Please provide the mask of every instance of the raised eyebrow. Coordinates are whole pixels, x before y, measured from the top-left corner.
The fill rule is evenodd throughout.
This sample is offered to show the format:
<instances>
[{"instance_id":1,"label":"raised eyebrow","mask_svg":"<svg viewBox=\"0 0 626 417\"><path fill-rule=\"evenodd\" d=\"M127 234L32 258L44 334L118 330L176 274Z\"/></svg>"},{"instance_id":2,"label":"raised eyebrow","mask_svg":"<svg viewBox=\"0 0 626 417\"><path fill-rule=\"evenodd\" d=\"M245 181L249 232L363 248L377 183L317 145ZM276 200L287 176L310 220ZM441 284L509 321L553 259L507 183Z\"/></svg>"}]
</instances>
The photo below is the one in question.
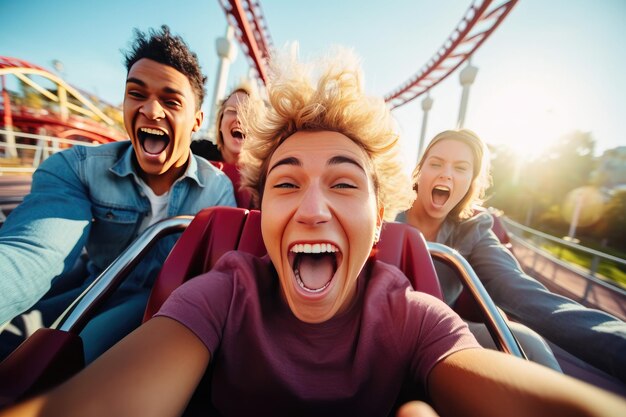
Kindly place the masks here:
<instances>
[{"instance_id":1,"label":"raised eyebrow","mask_svg":"<svg viewBox=\"0 0 626 417\"><path fill-rule=\"evenodd\" d=\"M282 165L288 165L301 167L302 163L298 158L294 157L287 157L278 161L273 165L272 165L268 171L268 174L275 168Z\"/></svg>"},{"instance_id":2,"label":"raised eyebrow","mask_svg":"<svg viewBox=\"0 0 626 417\"><path fill-rule=\"evenodd\" d=\"M331 158L327 161L327 165L334 165L346 163L352 164L356 166L360 169L365 173L365 170L363 166L353 158L341 155L339 155Z\"/></svg>"},{"instance_id":3,"label":"raised eyebrow","mask_svg":"<svg viewBox=\"0 0 626 417\"><path fill-rule=\"evenodd\" d=\"M147 87L147 85L143 80L133 77L129 77L126 81L127 84L132 83L137 84L142 87ZM179 90L175 89L171 87L163 87L163 92L170 94L174 94L182 96L184 96L184 94Z\"/></svg>"},{"instance_id":4,"label":"raised eyebrow","mask_svg":"<svg viewBox=\"0 0 626 417\"><path fill-rule=\"evenodd\" d=\"M170 94L174 94L182 96L184 96L184 94L179 90L170 87L166 87L162 89L164 92Z\"/></svg>"},{"instance_id":5,"label":"raised eyebrow","mask_svg":"<svg viewBox=\"0 0 626 417\"><path fill-rule=\"evenodd\" d=\"M146 83L140 79L133 77L131 77L126 80L126 84L133 83L137 84L143 87L146 87Z\"/></svg>"}]
</instances>

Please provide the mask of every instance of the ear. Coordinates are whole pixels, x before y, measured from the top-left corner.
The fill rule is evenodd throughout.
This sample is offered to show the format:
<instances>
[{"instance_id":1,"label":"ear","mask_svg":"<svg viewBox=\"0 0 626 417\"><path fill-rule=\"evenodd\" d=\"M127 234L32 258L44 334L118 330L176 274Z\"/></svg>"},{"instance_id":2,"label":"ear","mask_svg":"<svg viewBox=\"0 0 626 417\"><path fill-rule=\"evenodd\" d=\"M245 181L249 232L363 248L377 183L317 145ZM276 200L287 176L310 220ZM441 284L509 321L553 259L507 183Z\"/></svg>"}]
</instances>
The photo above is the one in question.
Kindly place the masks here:
<instances>
[{"instance_id":1,"label":"ear","mask_svg":"<svg viewBox=\"0 0 626 417\"><path fill-rule=\"evenodd\" d=\"M199 130L202 124L204 118L204 114L202 110L198 110L195 115L195 121L192 131L195 132Z\"/></svg>"}]
</instances>

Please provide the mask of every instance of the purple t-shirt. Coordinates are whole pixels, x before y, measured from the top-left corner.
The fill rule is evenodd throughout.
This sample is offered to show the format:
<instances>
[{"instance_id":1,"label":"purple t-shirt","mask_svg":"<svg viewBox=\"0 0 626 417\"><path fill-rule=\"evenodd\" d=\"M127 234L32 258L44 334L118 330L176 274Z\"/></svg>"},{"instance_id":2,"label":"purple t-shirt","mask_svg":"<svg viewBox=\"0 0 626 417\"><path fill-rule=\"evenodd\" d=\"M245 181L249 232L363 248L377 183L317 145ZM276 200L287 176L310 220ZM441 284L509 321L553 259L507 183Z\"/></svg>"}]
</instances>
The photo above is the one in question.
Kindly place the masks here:
<instances>
[{"instance_id":1,"label":"purple t-shirt","mask_svg":"<svg viewBox=\"0 0 626 417\"><path fill-rule=\"evenodd\" d=\"M413 291L407 278L395 267L379 262L369 262L359 276L357 301L346 311L323 323L316 324L304 323L296 318L281 297L278 279L269 257L257 258L245 253L231 252L222 257L213 270L184 284L171 295L156 315L169 317L178 321L194 332L210 351L213 365L212 403L223 416L238 415L343 415L376 416L387 415L392 408L403 383L409 378L425 386L427 376L436 363L452 353L463 349L480 347L463 321L442 302L429 295Z\"/></svg>"}]
</instances>

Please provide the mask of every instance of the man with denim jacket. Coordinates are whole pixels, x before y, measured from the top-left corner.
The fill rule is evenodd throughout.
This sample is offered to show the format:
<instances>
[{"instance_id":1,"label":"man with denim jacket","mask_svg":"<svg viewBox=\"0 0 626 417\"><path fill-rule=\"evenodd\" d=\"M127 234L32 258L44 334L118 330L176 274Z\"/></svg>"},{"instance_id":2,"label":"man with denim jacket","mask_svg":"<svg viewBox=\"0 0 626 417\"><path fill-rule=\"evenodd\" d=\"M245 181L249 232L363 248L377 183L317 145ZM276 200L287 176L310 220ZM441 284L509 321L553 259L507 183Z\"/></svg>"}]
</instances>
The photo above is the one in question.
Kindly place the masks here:
<instances>
[{"instance_id":1,"label":"man with denim jacket","mask_svg":"<svg viewBox=\"0 0 626 417\"><path fill-rule=\"evenodd\" d=\"M160 31L136 32L136 38L125 58L128 72L123 106L124 124L131 140L92 147L77 146L52 156L34 173L31 192L20 206L13 211L0 230L0 325L35 305L32 310L9 323L0 338L0 355L6 355L15 345L6 339L24 339L38 327L49 325L90 282L98 275L149 225L169 216L195 214L204 207L218 205L235 206L232 184L225 175L202 158L193 156L190 151L191 134L200 128L203 118L201 107L206 79L202 74L196 57L180 37L172 35L166 25ZM120 327L119 336L139 324L150 286L177 237L171 236L160 241L127 279L105 307L105 311L82 332L88 361L104 348L90 345L90 335L99 333L99 326L114 324ZM84 248L89 256L87 280L83 274L77 278L71 270Z\"/></svg>"}]
</instances>

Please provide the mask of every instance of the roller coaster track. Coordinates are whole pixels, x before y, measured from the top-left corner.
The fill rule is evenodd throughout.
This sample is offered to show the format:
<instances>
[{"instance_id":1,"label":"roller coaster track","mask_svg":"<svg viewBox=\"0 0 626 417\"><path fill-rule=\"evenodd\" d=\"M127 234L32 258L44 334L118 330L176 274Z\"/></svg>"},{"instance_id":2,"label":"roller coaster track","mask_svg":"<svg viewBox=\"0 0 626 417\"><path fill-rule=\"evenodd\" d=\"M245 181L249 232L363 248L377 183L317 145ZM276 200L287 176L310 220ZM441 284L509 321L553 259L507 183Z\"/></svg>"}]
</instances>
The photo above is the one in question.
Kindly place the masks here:
<instances>
[{"instance_id":1,"label":"roller coaster track","mask_svg":"<svg viewBox=\"0 0 626 417\"><path fill-rule=\"evenodd\" d=\"M258 77L265 83L267 80L267 62L273 45L265 19L259 2L254 0L220 0L220 3L227 17L228 22L235 30L235 34L250 63L250 65L255 71Z\"/></svg>"},{"instance_id":2,"label":"roller coaster track","mask_svg":"<svg viewBox=\"0 0 626 417\"><path fill-rule=\"evenodd\" d=\"M385 100L392 109L399 107L415 99L442 81L452 73L475 52L494 31L508 14L518 0L510 0L494 6L491 0L479 1L474 2L469 8L460 22L443 45L434 55L417 73L395 90L385 96Z\"/></svg>"},{"instance_id":3,"label":"roller coaster track","mask_svg":"<svg viewBox=\"0 0 626 417\"><path fill-rule=\"evenodd\" d=\"M71 103L67 103L68 107L72 107L79 112L94 117L98 118L108 125L113 126L114 122L76 89L68 84L60 78L44 69L28 62L14 58L0 56L0 75L11 74L15 76L25 83L29 85L43 95L56 102L60 101L59 97L48 90L43 88L26 76L28 74L38 75L47 78L56 84L62 87L69 93L75 97L84 107L77 106Z\"/></svg>"},{"instance_id":4,"label":"roller coaster track","mask_svg":"<svg viewBox=\"0 0 626 417\"><path fill-rule=\"evenodd\" d=\"M495 2L491 0L477 0L472 3L459 23L450 36L428 62L414 75L390 93L385 96L385 100L393 110L413 100L442 81L452 73L476 51L501 23L518 1L514 0ZM273 44L259 2L254 0L219 0L229 22L236 30L237 38L252 67L263 82L267 82L267 61Z\"/></svg>"},{"instance_id":5,"label":"roller coaster track","mask_svg":"<svg viewBox=\"0 0 626 417\"><path fill-rule=\"evenodd\" d=\"M125 139L125 133L119 129L114 120L106 114L81 91L73 87L56 75L43 68L20 59L10 57L0 56L0 78L2 82L2 104L0 111L4 119L14 119L11 123L18 127L41 125L47 124L57 126L61 131L55 134L65 138L75 135L82 136L101 143ZM22 84L27 85L47 101L52 102L61 109L59 115L53 114L37 115L22 112L12 113L9 96L5 88L5 76L15 76ZM41 77L56 86L51 88L41 84L33 76ZM77 120L70 116L70 110L74 115L87 116L83 119Z\"/></svg>"}]
</instances>

